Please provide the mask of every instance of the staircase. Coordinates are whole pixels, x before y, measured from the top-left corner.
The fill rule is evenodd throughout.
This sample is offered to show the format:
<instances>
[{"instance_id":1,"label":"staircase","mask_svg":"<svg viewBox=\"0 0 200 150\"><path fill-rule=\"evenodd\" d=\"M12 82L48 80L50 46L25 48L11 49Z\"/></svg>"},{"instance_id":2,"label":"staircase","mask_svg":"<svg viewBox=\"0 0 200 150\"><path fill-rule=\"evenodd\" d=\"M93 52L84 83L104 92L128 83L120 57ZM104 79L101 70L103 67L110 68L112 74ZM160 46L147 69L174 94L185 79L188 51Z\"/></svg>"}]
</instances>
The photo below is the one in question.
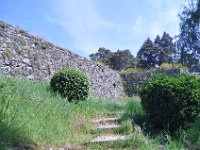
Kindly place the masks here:
<instances>
[{"instance_id":1,"label":"staircase","mask_svg":"<svg viewBox=\"0 0 200 150\"><path fill-rule=\"evenodd\" d=\"M90 144L96 145L94 144L99 145L100 148L103 144L105 144L104 145L112 142L112 143L116 142L117 143L128 140L132 139L130 134L128 135L121 133L120 134L120 129L121 131L123 127L119 123L119 119L118 115L116 118L116 114L113 113L112 116L108 115L110 117L100 117L92 119L91 122L92 123L94 127L94 131L95 133L99 133L100 134L95 136L89 141L88 145L92 145ZM96 147L98 147L97 145Z\"/></svg>"}]
</instances>

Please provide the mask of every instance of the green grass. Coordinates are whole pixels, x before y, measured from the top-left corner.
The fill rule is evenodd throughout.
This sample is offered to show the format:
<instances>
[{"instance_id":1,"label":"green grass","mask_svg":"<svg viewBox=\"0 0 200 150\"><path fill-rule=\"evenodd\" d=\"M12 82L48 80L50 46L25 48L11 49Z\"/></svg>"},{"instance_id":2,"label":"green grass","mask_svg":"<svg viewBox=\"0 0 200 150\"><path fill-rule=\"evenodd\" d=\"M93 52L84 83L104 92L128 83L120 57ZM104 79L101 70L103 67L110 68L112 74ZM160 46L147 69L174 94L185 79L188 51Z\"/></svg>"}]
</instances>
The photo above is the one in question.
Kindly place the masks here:
<instances>
[{"instance_id":1,"label":"green grass","mask_svg":"<svg viewBox=\"0 0 200 150\"><path fill-rule=\"evenodd\" d=\"M89 144L87 148L90 150L100 150L113 149L122 150L120 149L131 150L135 149L142 150L157 150L158 148L159 147L155 148L157 147L152 143L149 143L145 144L145 141L143 135L136 133L137 134L133 135L132 139L124 141L119 141L104 143L95 143Z\"/></svg>"},{"instance_id":2,"label":"green grass","mask_svg":"<svg viewBox=\"0 0 200 150\"><path fill-rule=\"evenodd\" d=\"M128 101L124 108L124 110L126 110L122 116L121 120L120 120L122 123L128 120L132 120L132 121L140 126L142 131L142 136L139 136L134 130L133 133L137 138L136 143L139 143L145 139L142 138L145 138L151 141L151 143L154 143L153 149L157 149L160 144L167 150L182 150L187 149L188 145L191 149L200 149L200 119L195 122L196 123L191 124L190 128L184 131L185 130L181 130L173 137L171 137L167 132L165 133L158 133L151 135L153 134L148 133L148 130L146 130L146 124L144 112L140 103L140 99L136 98L134 100ZM139 149L143 149L144 144L141 143Z\"/></svg>"},{"instance_id":3,"label":"green grass","mask_svg":"<svg viewBox=\"0 0 200 150\"><path fill-rule=\"evenodd\" d=\"M186 139L189 141L192 146L193 144L194 149L196 148L197 150L197 146L200 150L200 119L199 119L193 124L192 125L188 130L186 130L187 135Z\"/></svg>"},{"instance_id":4,"label":"green grass","mask_svg":"<svg viewBox=\"0 0 200 150\"><path fill-rule=\"evenodd\" d=\"M116 131L111 131L118 134L132 134L132 138L130 140L126 141L111 142L102 144L99 143L87 145L87 148L92 150L97 149L121 149L156 150L162 145L167 150L182 150L186 149L186 142L192 145L192 149L198 149L200 144L200 120L197 120L187 131L180 131L180 135L175 138L170 137L168 134L151 135L146 132L143 132L145 129L145 119L144 112L141 106L139 98L134 98L130 100L116 99L111 99L91 97L86 101L82 101L77 103L70 102L56 94L52 94L48 83L44 81L36 81L20 80L16 78L6 78L1 76L0 79L0 149L6 149L6 147L18 147L23 144L50 145L55 147L59 145L69 145L76 146L87 142L92 137L102 134L102 131L93 130L90 120L98 116L119 116L123 113L119 122L122 126L122 128ZM137 123L141 127L142 132L138 132L132 125L133 122Z\"/></svg>"},{"instance_id":5,"label":"green grass","mask_svg":"<svg viewBox=\"0 0 200 150\"><path fill-rule=\"evenodd\" d=\"M48 144L57 145L66 145L67 143L74 144L79 144L82 142L86 142L90 135L87 133L91 127L89 123L89 119L98 115L104 115L103 113L105 108L104 108L99 100L95 98L90 98L86 101L84 101L77 103L70 103L58 95L52 94L47 83L40 81L34 81L20 80L12 78L8 79L9 78L0 77L0 87L2 84L2 88L0 88L0 114L1 118L0 123L0 141L1 145L16 145L24 143Z\"/></svg>"}]
</instances>

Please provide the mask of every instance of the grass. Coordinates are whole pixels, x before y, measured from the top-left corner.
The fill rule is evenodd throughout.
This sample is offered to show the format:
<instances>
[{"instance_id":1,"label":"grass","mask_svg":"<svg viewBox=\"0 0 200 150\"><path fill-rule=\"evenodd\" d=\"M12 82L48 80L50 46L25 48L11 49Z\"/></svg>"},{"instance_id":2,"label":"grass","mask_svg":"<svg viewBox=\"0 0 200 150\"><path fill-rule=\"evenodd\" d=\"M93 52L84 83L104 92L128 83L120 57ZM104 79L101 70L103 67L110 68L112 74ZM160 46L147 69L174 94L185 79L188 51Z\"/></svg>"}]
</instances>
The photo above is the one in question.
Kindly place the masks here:
<instances>
[{"instance_id":1,"label":"grass","mask_svg":"<svg viewBox=\"0 0 200 150\"><path fill-rule=\"evenodd\" d=\"M1 118L0 123L0 141L1 145L16 145L26 143L47 144L57 145L72 144L79 144L87 140L91 136L87 133L91 126L89 124L89 119L98 115L104 115L103 113L105 108L103 108L101 102L97 99L93 98L89 98L87 101L83 101L78 103L70 103L58 95L52 94L49 89L49 85L45 82L39 81L34 81L20 80L12 78L8 78L0 77L0 114Z\"/></svg>"},{"instance_id":2,"label":"grass","mask_svg":"<svg viewBox=\"0 0 200 150\"><path fill-rule=\"evenodd\" d=\"M139 98L134 98L129 100L119 99L111 99L91 97L86 101L82 101L77 103L70 102L56 94L52 94L48 83L43 81L36 81L20 80L16 78L6 78L1 76L0 81L0 149L19 147L24 144L47 145L51 145L55 147L59 145L69 145L76 146L87 142L90 138L101 134L103 132L93 130L90 120L98 116L122 116L119 122L122 126L122 128L112 132L119 134L132 134L131 139L126 141L111 142L102 144L99 143L87 145L87 149L121 149L156 150L162 147L167 150L175 150L179 149L182 150L186 149L186 145L191 145L191 149L198 149L200 146L200 120L198 120L186 131L181 130L179 135L175 138L171 137L167 134L159 134L153 136L144 131L145 129L145 121L144 112L142 109ZM141 128L141 132L135 129L132 123L137 123Z\"/></svg>"},{"instance_id":3,"label":"grass","mask_svg":"<svg viewBox=\"0 0 200 150\"><path fill-rule=\"evenodd\" d=\"M186 142L189 142L191 146L195 149L196 147L196 149L199 148L200 150L200 129L199 131L200 127L200 119L199 119L193 124L192 124L191 128L190 128L186 131L187 135L186 139L189 140Z\"/></svg>"},{"instance_id":4,"label":"grass","mask_svg":"<svg viewBox=\"0 0 200 150\"><path fill-rule=\"evenodd\" d=\"M177 132L176 136L172 137L166 132L167 133L161 133L153 134L153 135L147 132L149 131L146 130L145 117L144 112L141 105L140 100L141 99L135 98L134 100L128 101L129 102L125 105L124 110L126 110L122 116L120 121L123 123L123 122L128 120L132 120L132 122L138 124L141 128L142 132L142 136L135 134L139 137L136 139L141 139L138 141L135 143L139 143L145 139L142 138L145 138L153 143L153 149L158 149L158 145L162 146L164 149L169 150L184 150L189 148L192 149L197 150L195 149L200 149L200 119L199 119L194 123L189 126L191 127L186 130L181 130L178 132ZM133 131L134 134L138 132L134 131ZM142 149L143 146L139 148Z\"/></svg>"}]
</instances>

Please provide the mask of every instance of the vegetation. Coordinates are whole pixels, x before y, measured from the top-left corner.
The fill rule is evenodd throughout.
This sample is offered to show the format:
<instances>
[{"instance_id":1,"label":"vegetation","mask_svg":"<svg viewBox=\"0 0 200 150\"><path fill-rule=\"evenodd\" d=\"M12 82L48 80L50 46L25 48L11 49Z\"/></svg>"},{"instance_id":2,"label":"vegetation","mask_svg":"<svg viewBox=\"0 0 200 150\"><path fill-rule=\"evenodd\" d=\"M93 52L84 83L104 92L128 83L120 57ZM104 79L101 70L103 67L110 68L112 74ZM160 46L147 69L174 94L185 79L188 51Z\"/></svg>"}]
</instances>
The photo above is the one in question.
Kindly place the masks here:
<instances>
[{"instance_id":1,"label":"vegetation","mask_svg":"<svg viewBox=\"0 0 200 150\"><path fill-rule=\"evenodd\" d=\"M148 123L139 98L128 101L127 103L124 107L125 112L121 118L121 122L125 121L126 120L131 120L136 124L140 126L136 127L135 128L136 130L133 131L137 139L141 139L136 142L137 141L133 141L138 145L140 141L141 142L139 148L140 149L159 149L174 150L199 149L200 145L200 134L199 130L200 124L200 120L198 119L197 119L194 124L193 122L190 127L186 130L181 129L177 131L175 135L170 135L168 131L153 133L155 134L150 134L149 130L147 128ZM149 144L144 145L145 142ZM139 127L139 132L137 128Z\"/></svg>"},{"instance_id":2,"label":"vegetation","mask_svg":"<svg viewBox=\"0 0 200 150\"><path fill-rule=\"evenodd\" d=\"M153 43L149 38L144 42L142 46L139 50L137 54L138 62L137 67L141 68L150 69L160 66L163 63L168 63L172 62L173 44L172 39L165 31L161 39L158 35Z\"/></svg>"},{"instance_id":3,"label":"vegetation","mask_svg":"<svg viewBox=\"0 0 200 150\"><path fill-rule=\"evenodd\" d=\"M176 42L176 47L175 51L176 57L176 61L187 67L188 67L191 72L200 72L200 54L199 50L200 46L199 44L200 36L200 31L199 33L200 25L200 1L198 0L190 0L192 1L188 1L188 5L185 5L185 6L179 15L180 21L180 32L178 36L178 38Z\"/></svg>"},{"instance_id":4,"label":"vegetation","mask_svg":"<svg viewBox=\"0 0 200 150\"><path fill-rule=\"evenodd\" d=\"M195 149L200 143L199 139L200 135L199 130L199 119L187 130L185 132L181 130L180 136L175 137L171 137L165 134L161 134L154 136L147 134L145 129L146 119L139 98L135 98L127 100L113 99L101 99L93 97L88 98L87 101L69 102L64 98L58 94L55 94L51 92L49 84L43 81L33 81L21 80L13 78L6 78L1 76L0 79L0 132L0 148L3 149L9 148L10 149L18 148L23 149L25 145L30 144L36 147L32 147L40 150L40 146L63 147L67 145L71 147L83 146L83 147L87 146L87 149L103 149L107 148L124 149L144 149L154 150L159 148L160 146L166 149L186 149L188 143ZM132 134L131 139L126 141L111 142L103 144L97 143L86 145L81 145L87 142L90 138L99 134L98 132L94 132L93 127L90 123L90 120L98 116L108 116L115 111L116 115L125 110L120 120L120 124L124 127L115 132L122 134ZM135 122L142 130L135 129ZM132 123L134 126L131 126L131 121Z\"/></svg>"},{"instance_id":5,"label":"vegetation","mask_svg":"<svg viewBox=\"0 0 200 150\"><path fill-rule=\"evenodd\" d=\"M154 42L148 37L144 42L140 49L138 50L136 58L131 54L130 50L125 50L114 52L114 53L109 50L104 48L100 48L98 52L90 55L91 59L97 61L103 62L111 68L115 70L124 70L128 68L136 68L151 69L159 66L163 63L179 63L183 66L188 68L190 72L195 73L200 73L200 46L199 42L200 38L200 31L199 33L200 25L199 27L200 21L200 0L191 0L185 5L179 14L180 22L180 33L173 38L168 34L165 31L162 36L157 35ZM172 40L175 39L175 42Z\"/></svg>"},{"instance_id":6,"label":"vegetation","mask_svg":"<svg viewBox=\"0 0 200 150\"><path fill-rule=\"evenodd\" d=\"M90 136L89 130L91 126L88 120L98 115L103 115L106 111L104 107L102 107L101 100L94 98L90 98L86 101L80 101L79 103L69 102L61 97L62 96L56 94L52 94L48 83L41 81L29 81L16 79L12 78L8 78L0 77L0 135L0 148L6 146L6 147L10 145L14 147L19 147L25 144L35 144L39 146L49 144L53 146L60 145L68 145L66 144L75 145L87 141Z\"/></svg>"},{"instance_id":7,"label":"vegetation","mask_svg":"<svg viewBox=\"0 0 200 150\"><path fill-rule=\"evenodd\" d=\"M92 60L103 63L113 69L118 71L125 70L130 68L134 68L151 69L161 65L163 63L168 63L172 62L172 57L174 45L170 36L170 35L165 32L164 32L161 38L158 34L154 42L152 42L149 37L144 43L141 48L138 52L136 57L134 57L128 49L124 50L117 50L116 52L112 52L108 49L104 48L99 48L98 52L90 55L91 60Z\"/></svg>"},{"instance_id":8,"label":"vegetation","mask_svg":"<svg viewBox=\"0 0 200 150\"><path fill-rule=\"evenodd\" d=\"M121 70L129 68L133 68L136 67L137 61L137 59L131 54L130 50L119 50L116 52L111 52L110 50L103 48L99 48L98 52L90 55L91 60L92 60L103 63L104 64L115 70Z\"/></svg>"},{"instance_id":9,"label":"vegetation","mask_svg":"<svg viewBox=\"0 0 200 150\"><path fill-rule=\"evenodd\" d=\"M70 101L75 100L77 101L82 100L86 100L89 94L89 81L85 75L82 72L74 70L64 70L66 71L61 71L53 76L50 83L51 87L54 92L58 92L60 94L64 97L65 97Z\"/></svg>"},{"instance_id":10,"label":"vegetation","mask_svg":"<svg viewBox=\"0 0 200 150\"><path fill-rule=\"evenodd\" d=\"M199 80L192 76L180 75L173 76L169 76L162 74L153 78L144 84L141 89L139 93L141 98L142 103L150 129L156 130L161 130L168 131L172 133L176 131L181 127L182 128L186 127L187 123L193 122L199 116L200 112L200 80Z\"/></svg>"},{"instance_id":11,"label":"vegetation","mask_svg":"<svg viewBox=\"0 0 200 150\"><path fill-rule=\"evenodd\" d=\"M147 38L139 50L135 58L128 49L112 52L108 49L104 48L99 48L98 52L90 55L91 59L111 68L118 71L123 79L124 87L127 96L126 99L109 99L89 97L89 82L87 78L83 73L73 70L67 70L59 72L53 76L49 84L43 81L34 81L20 80L16 78L7 78L0 75L0 149L40 149L44 146L57 147L68 146L74 148L78 147L81 149L134 149L147 150L164 149L169 150L178 149L182 150L187 149L199 149L200 145L200 76L191 76L189 72L200 73L200 31L200 0L191 0L182 10L179 15L180 21L180 32L174 44L171 35L164 32L161 38L158 34L153 42L150 38ZM90 139L104 131L95 131L90 119L105 116L112 116L113 114L120 118L118 122L123 127L110 131L118 134L131 135L129 140L104 143L89 143ZM11 57L11 52L7 49L3 55L3 58ZM34 57L31 61L34 72ZM43 45L41 49L45 50L47 46ZM19 30L20 33L27 34L23 31ZM48 72L51 76L50 70L48 65ZM139 93L140 97L133 97ZM27 148L27 143L32 146ZM1 28L6 29L5 25Z\"/></svg>"},{"instance_id":12,"label":"vegetation","mask_svg":"<svg viewBox=\"0 0 200 150\"><path fill-rule=\"evenodd\" d=\"M154 76L160 73L163 73L169 75L182 75L180 74L188 75L189 73L188 69L180 64L175 64L163 63L158 67L150 70L137 68L131 68L124 70L123 70L119 72L123 81L123 84L126 95L127 95L130 97L135 96L133 95L138 95L140 86L145 82L152 78Z\"/></svg>"}]
</instances>

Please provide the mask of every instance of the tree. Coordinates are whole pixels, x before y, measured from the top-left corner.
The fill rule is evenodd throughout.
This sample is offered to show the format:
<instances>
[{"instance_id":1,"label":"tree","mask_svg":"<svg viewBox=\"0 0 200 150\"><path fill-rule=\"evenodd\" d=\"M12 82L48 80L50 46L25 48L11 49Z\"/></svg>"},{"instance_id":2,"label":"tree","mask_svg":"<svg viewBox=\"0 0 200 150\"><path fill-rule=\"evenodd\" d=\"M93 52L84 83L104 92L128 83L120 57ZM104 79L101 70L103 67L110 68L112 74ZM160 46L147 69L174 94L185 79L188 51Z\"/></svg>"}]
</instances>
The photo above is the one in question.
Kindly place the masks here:
<instances>
[{"instance_id":1,"label":"tree","mask_svg":"<svg viewBox=\"0 0 200 150\"><path fill-rule=\"evenodd\" d=\"M137 55L137 57L139 60L138 67L141 68L145 68L149 69L154 68L157 66L159 66L163 63L168 63L172 62L172 56L174 45L172 40L174 39L169 35L165 31L162 36L161 38L158 34L156 37L154 41L154 43L148 38L143 44L143 45L139 51Z\"/></svg>"},{"instance_id":2,"label":"tree","mask_svg":"<svg viewBox=\"0 0 200 150\"><path fill-rule=\"evenodd\" d=\"M135 68L137 63L136 59L134 57L131 53L129 49L128 51L127 49L125 50L118 50L118 51L113 53L112 57L110 57L109 62L109 67L115 70L120 70L130 68Z\"/></svg>"},{"instance_id":3,"label":"tree","mask_svg":"<svg viewBox=\"0 0 200 150\"><path fill-rule=\"evenodd\" d=\"M100 47L97 53L96 53L89 55L91 59L91 60L96 61L103 62L101 63L107 64L109 60L113 53L108 49L104 48L105 47Z\"/></svg>"},{"instance_id":4,"label":"tree","mask_svg":"<svg viewBox=\"0 0 200 150\"><path fill-rule=\"evenodd\" d=\"M160 45L161 43L161 39L159 35L157 35L154 41L155 46L156 45Z\"/></svg>"},{"instance_id":5,"label":"tree","mask_svg":"<svg viewBox=\"0 0 200 150\"><path fill-rule=\"evenodd\" d=\"M139 60L137 67L141 68L145 68L149 69L154 68L158 65L158 61L159 47L155 46L153 42L152 42L150 38L147 38L147 39L143 44L140 50L138 51L137 56L137 57Z\"/></svg>"},{"instance_id":6,"label":"tree","mask_svg":"<svg viewBox=\"0 0 200 150\"><path fill-rule=\"evenodd\" d=\"M159 63L157 64L161 65L163 63L171 63L172 61L172 55L174 46L173 42L173 38L168 34L165 32L164 32L161 39L159 41L159 37L155 37L157 38L155 39L154 44L158 47L159 47L160 52L159 53Z\"/></svg>"},{"instance_id":7,"label":"tree","mask_svg":"<svg viewBox=\"0 0 200 150\"><path fill-rule=\"evenodd\" d=\"M135 68L137 63L137 59L131 54L130 50L126 49L127 50L119 50L116 52L114 52L114 53L109 50L105 48L99 48L98 52L90 55L91 60L96 61L102 62L103 63L111 68L115 70L121 70L129 68Z\"/></svg>"},{"instance_id":8,"label":"tree","mask_svg":"<svg viewBox=\"0 0 200 150\"><path fill-rule=\"evenodd\" d=\"M188 4L188 5L184 7L182 13L179 14L180 22L180 34L178 35L178 39L176 43L176 47L175 54L178 60L178 62L182 64L183 65L188 67L190 71L195 72L200 72L200 0L191 0Z\"/></svg>"}]
</instances>

